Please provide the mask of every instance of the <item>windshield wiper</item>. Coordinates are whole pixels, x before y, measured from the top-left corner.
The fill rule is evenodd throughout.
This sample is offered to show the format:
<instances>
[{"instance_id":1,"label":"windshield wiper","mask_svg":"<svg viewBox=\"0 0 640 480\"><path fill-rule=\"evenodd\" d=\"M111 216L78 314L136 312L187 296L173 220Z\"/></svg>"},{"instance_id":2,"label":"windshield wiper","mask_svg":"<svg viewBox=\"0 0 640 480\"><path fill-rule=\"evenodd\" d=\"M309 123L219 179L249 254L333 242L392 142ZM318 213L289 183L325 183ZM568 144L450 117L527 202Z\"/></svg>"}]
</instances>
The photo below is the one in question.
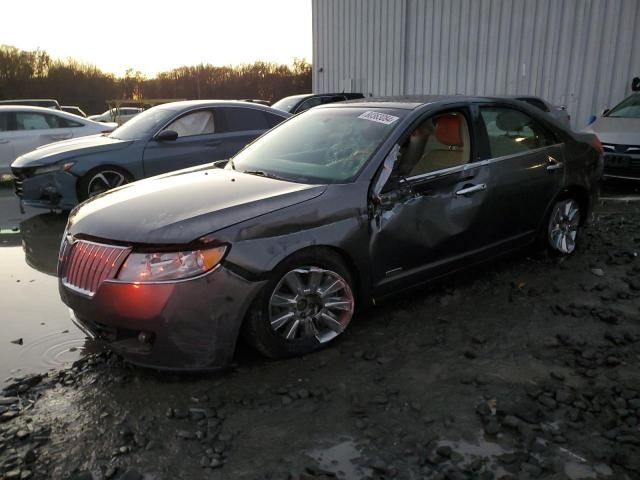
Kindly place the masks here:
<instances>
[{"instance_id":1,"label":"windshield wiper","mask_svg":"<svg viewBox=\"0 0 640 480\"><path fill-rule=\"evenodd\" d=\"M281 180L286 180L283 178L268 172L261 170L245 170L241 172L243 173L253 175L262 176L268 178L276 179Z\"/></svg>"}]
</instances>

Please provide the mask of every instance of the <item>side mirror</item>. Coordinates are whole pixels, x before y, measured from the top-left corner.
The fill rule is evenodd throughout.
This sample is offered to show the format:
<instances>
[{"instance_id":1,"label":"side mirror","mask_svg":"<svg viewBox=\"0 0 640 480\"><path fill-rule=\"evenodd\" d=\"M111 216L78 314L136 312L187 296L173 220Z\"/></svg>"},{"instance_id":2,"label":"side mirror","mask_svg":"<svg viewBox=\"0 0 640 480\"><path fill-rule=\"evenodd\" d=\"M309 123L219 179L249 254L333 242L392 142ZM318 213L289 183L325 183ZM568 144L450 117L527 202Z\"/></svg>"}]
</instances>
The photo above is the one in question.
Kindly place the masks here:
<instances>
[{"instance_id":1,"label":"side mirror","mask_svg":"<svg viewBox=\"0 0 640 480\"><path fill-rule=\"evenodd\" d=\"M605 109L604 109L601 114L601 116L605 116L610 110L609 108Z\"/></svg>"},{"instance_id":2,"label":"side mirror","mask_svg":"<svg viewBox=\"0 0 640 480\"><path fill-rule=\"evenodd\" d=\"M157 141L174 141L178 138L178 134L176 131L170 130L164 130L160 132L153 138Z\"/></svg>"}]
</instances>

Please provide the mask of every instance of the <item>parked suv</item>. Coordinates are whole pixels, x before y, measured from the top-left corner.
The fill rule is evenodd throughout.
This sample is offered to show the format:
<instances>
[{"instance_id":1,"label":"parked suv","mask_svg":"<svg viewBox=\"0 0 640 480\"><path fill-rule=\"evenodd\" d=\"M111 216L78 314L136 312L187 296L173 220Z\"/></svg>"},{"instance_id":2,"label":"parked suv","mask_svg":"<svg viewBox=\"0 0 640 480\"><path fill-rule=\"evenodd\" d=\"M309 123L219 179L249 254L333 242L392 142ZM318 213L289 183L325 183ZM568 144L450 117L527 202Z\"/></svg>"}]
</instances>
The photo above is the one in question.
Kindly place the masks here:
<instances>
[{"instance_id":1,"label":"parked suv","mask_svg":"<svg viewBox=\"0 0 640 480\"><path fill-rule=\"evenodd\" d=\"M297 114L316 106L331 103L354 99L360 99L365 97L362 93L326 93L324 94L303 94L286 97L273 104L272 107L293 114Z\"/></svg>"}]
</instances>

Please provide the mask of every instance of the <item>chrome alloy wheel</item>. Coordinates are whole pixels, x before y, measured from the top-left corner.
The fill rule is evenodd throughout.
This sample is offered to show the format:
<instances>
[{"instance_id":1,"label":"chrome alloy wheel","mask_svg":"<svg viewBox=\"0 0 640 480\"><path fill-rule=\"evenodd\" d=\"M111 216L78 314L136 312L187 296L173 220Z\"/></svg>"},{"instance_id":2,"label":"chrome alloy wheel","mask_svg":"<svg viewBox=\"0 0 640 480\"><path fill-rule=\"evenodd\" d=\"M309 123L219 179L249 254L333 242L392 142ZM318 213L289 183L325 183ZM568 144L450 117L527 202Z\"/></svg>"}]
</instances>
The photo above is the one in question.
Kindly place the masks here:
<instances>
[{"instance_id":1,"label":"chrome alloy wheel","mask_svg":"<svg viewBox=\"0 0 640 480\"><path fill-rule=\"evenodd\" d=\"M92 176L87 185L87 197L91 197L107 191L127 183L127 179L121 172L113 170L102 170Z\"/></svg>"},{"instance_id":2,"label":"chrome alloy wheel","mask_svg":"<svg viewBox=\"0 0 640 480\"><path fill-rule=\"evenodd\" d=\"M280 336L287 340L296 340L315 337L319 343L327 343L343 332L351 320L354 310L354 296L348 284L340 275L335 272L312 266L304 266L290 271L277 283L269 302L270 324L273 331Z\"/></svg>"},{"instance_id":3,"label":"chrome alloy wheel","mask_svg":"<svg viewBox=\"0 0 640 480\"><path fill-rule=\"evenodd\" d=\"M550 218L548 229L548 236L550 244L555 250L565 254L570 254L576 249L576 241L580 220L580 208L578 202L570 198L557 202L554 206Z\"/></svg>"}]
</instances>

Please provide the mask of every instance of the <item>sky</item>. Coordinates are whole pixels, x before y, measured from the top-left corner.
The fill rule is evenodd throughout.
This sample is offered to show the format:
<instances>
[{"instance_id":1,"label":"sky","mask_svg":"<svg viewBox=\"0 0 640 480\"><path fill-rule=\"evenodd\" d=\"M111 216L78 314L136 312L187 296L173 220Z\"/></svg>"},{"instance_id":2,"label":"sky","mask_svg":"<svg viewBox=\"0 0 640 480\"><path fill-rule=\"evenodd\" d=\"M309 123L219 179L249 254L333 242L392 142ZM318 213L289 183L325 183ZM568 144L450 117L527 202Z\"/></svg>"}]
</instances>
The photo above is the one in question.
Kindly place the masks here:
<instances>
[{"instance_id":1,"label":"sky","mask_svg":"<svg viewBox=\"0 0 640 480\"><path fill-rule=\"evenodd\" d=\"M0 44L11 45L24 50L43 49L55 58L71 58L94 65L106 72L122 75L130 67L148 76L180 66L207 63L215 65L235 65L259 60L278 63L291 64L294 58L304 58L311 63L312 36L311 0L127 0L0 0L2 4L2 26L0 30Z\"/></svg>"}]
</instances>

